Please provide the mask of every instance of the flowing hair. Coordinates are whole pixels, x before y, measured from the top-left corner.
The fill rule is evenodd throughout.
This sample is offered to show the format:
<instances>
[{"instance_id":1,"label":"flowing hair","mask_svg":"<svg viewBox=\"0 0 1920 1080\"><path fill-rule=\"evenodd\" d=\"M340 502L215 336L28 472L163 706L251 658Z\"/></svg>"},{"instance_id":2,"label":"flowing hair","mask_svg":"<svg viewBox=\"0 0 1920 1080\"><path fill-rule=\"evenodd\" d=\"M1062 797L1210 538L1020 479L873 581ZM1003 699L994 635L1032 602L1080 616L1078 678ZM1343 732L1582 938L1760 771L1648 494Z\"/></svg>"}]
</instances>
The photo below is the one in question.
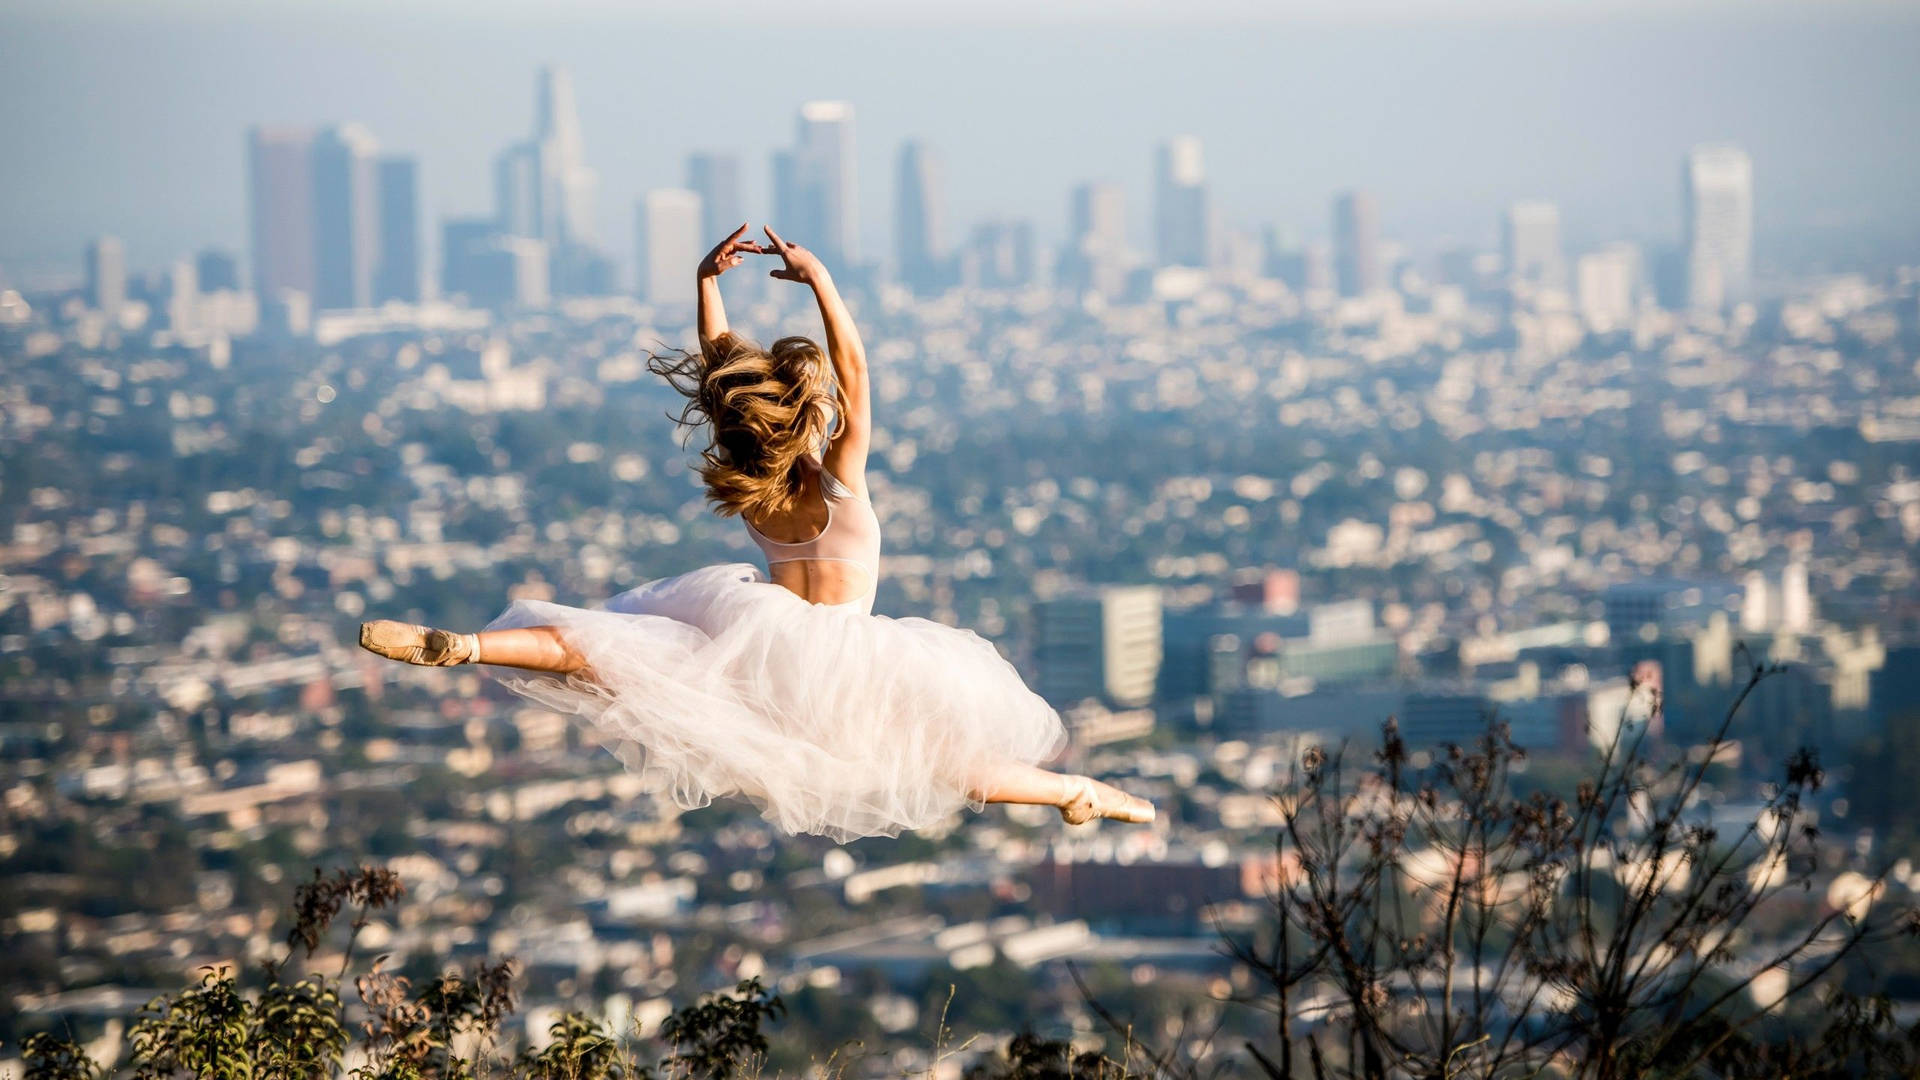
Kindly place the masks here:
<instances>
[{"instance_id":1,"label":"flowing hair","mask_svg":"<svg viewBox=\"0 0 1920 1080\"><path fill-rule=\"evenodd\" d=\"M802 486L801 459L827 442L844 403L817 344L803 336L782 337L769 350L730 332L704 344L699 354L680 349L650 355L648 367L688 400L678 414L668 414L689 433L704 427L708 437L697 468L717 513L724 516L750 515L764 519L792 508Z\"/></svg>"}]
</instances>

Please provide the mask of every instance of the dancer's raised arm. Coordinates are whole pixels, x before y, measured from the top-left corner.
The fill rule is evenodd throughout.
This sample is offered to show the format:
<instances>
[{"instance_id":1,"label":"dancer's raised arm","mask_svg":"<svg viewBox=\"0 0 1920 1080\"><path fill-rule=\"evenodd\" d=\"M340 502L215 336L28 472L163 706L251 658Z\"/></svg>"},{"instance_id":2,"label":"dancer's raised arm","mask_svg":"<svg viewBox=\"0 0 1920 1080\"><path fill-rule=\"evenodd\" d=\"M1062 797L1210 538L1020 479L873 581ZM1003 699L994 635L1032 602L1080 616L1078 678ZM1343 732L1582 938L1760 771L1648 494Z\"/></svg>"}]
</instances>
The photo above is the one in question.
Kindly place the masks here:
<instances>
[{"instance_id":1,"label":"dancer's raised arm","mask_svg":"<svg viewBox=\"0 0 1920 1080\"><path fill-rule=\"evenodd\" d=\"M865 469L871 438L871 410L869 381L864 347L853 319L827 270L816 255L800 245L786 242L767 226L766 233L772 244L772 252L781 256L786 266L770 273L773 277L809 285L814 291L823 320L828 354L844 401L845 413L822 458L829 471L863 498L867 496Z\"/></svg>"},{"instance_id":2,"label":"dancer's raised arm","mask_svg":"<svg viewBox=\"0 0 1920 1080\"><path fill-rule=\"evenodd\" d=\"M772 253L754 241L742 239L749 226L744 223L713 249L700 263L697 271L698 289L698 309L697 313L698 335L703 349L730 331L718 282L719 275L743 262L742 253L767 254Z\"/></svg>"}]
</instances>

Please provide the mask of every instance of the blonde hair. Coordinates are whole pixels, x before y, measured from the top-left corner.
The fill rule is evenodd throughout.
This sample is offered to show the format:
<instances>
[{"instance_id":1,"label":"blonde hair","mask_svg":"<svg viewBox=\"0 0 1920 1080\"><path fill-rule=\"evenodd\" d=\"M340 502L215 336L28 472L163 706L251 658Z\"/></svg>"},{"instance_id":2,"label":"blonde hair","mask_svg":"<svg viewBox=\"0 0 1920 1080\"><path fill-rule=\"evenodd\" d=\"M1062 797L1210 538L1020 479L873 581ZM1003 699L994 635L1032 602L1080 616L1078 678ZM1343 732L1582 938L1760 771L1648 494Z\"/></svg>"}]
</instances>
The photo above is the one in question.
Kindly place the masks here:
<instances>
[{"instance_id":1,"label":"blonde hair","mask_svg":"<svg viewBox=\"0 0 1920 1080\"><path fill-rule=\"evenodd\" d=\"M731 332L704 344L699 354L678 350L650 356L648 367L688 400L674 419L690 432L705 426L708 439L697 468L717 513L723 516L749 515L764 518L792 508L802 487L800 460L826 443L843 402L819 347L807 337L781 337L769 350Z\"/></svg>"}]
</instances>

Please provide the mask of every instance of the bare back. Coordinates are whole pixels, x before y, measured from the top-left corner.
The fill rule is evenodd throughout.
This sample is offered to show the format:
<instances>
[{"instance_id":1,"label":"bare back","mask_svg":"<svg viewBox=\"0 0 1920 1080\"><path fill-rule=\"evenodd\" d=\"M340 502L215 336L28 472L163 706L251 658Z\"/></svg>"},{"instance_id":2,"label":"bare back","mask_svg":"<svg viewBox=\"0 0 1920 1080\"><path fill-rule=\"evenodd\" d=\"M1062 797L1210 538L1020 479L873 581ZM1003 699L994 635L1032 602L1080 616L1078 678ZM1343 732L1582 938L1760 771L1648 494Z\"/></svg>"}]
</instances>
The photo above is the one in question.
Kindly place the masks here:
<instances>
[{"instance_id":1,"label":"bare back","mask_svg":"<svg viewBox=\"0 0 1920 1080\"><path fill-rule=\"evenodd\" d=\"M868 500L841 482L821 464L809 458L800 496L788 512L759 521L746 520L750 534L767 558L769 579L814 604L840 605L866 601L869 606L877 583L880 540L878 520Z\"/></svg>"}]
</instances>

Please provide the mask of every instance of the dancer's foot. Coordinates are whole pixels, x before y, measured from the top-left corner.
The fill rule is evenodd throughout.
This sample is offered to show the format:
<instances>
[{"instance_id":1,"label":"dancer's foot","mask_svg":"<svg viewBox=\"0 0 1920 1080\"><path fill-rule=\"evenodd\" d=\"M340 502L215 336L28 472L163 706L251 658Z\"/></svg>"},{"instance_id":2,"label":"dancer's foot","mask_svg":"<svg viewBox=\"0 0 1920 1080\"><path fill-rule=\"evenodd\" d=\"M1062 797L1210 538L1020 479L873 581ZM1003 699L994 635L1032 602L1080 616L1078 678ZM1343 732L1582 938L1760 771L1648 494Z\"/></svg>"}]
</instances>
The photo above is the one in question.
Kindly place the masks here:
<instances>
[{"instance_id":1,"label":"dancer's foot","mask_svg":"<svg viewBox=\"0 0 1920 1080\"><path fill-rule=\"evenodd\" d=\"M1063 818L1069 824L1083 824L1102 817L1130 823L1151 823L1156 817L1155 807L1144 799L1130 795L1112 786L1085 776L1069 775L1064 778L1066 787L1062 800L1058 805Z\"/></svg>"},{"instance_id":2,"label":"dancer's foot","mask_svg":"<svg viewBox=\"0 0 1920 1080\"><path fill-rule=\"evenodd\" d=\"M389 659L421 666L449 666L477 662L478 650L477 634L463 634L389 620L378 620L361 624L360 647Z\"/></svg>"}]
</instances>

